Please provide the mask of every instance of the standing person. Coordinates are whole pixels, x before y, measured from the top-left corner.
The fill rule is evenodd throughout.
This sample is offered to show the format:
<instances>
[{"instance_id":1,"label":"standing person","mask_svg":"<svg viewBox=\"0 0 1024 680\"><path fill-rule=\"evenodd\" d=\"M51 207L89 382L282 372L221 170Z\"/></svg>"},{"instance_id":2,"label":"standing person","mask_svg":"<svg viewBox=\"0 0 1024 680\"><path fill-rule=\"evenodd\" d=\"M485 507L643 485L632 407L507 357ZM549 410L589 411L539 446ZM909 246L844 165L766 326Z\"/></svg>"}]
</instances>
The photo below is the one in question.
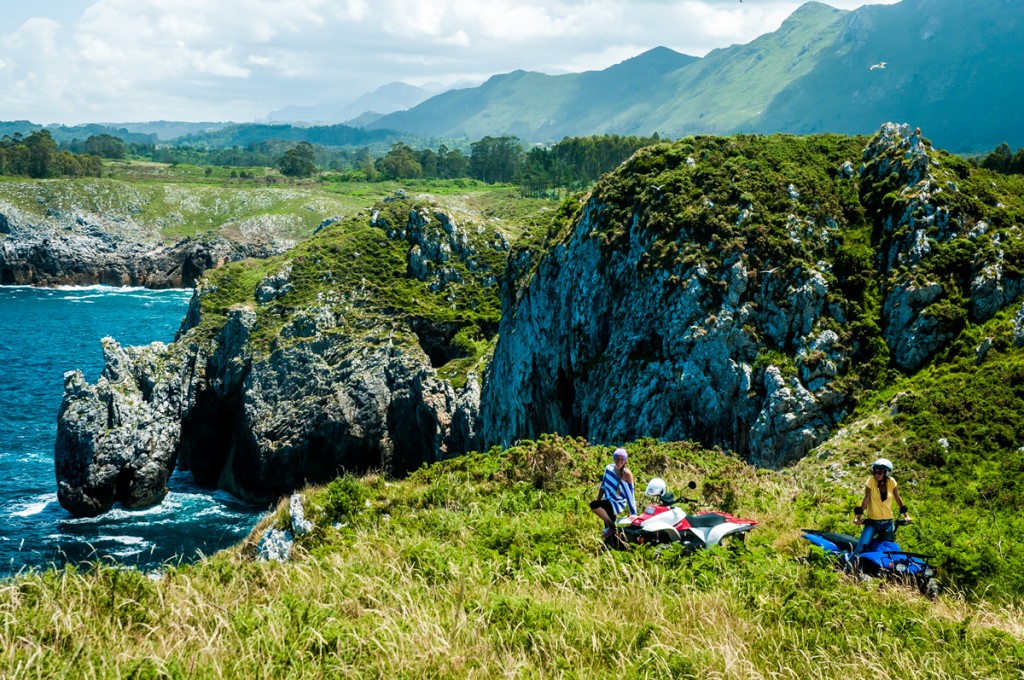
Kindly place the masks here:
<instances>
[{"instance_id":1,"label":"standing person","mask_svg":"<svg viewBox=\"0 0 1024 680\"><path fill-rule=\"evenodd\" d=\"M866 481L864 497L861 505L854 509L855 517L854 524L864 526L854 554L858 555L862 553L876 534L884 535L891 534L893 527L893 500L898 504L899 511L907 521L912 521L907 512L907 508L899 494L896 481L890 475L893 470L893 465L887 458L879 458L872 465L872 477Z\"/></svg>"},{"instance_id":2,"label":"standing person","mask_svg":"<svg viewBox=\"0 0 1024 680\"><path fill-rule=\"evenodd\" d=\"M601 481L597 499L590 502L590 509L605 523L604 538L614 532L616 516L628 505L630 516L636 516L636 506L634 494L634 478L632 472L626 467L628 455L626 450L618 447L613 454L613 462L606 466Z\"/></svg>"}]
</instances>

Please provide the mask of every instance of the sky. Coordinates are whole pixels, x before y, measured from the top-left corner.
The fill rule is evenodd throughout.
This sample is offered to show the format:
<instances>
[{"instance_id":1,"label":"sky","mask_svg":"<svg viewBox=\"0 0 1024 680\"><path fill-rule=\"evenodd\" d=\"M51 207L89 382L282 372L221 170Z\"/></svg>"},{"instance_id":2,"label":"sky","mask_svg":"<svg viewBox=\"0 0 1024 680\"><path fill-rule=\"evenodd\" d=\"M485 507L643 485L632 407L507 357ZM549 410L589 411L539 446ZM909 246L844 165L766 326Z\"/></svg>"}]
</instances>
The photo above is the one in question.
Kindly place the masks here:
<instances>
[{"instance_id":1,"label":"sky","mask_svg":"<svg viewBox=\"0 0 1024 680\"><path fill-rule=\"evenodd\" d=\"M29 120L36 123L132 122L161 120L254 122L288 105L308 106L328 101L350 101L385 84L400 81L438 91L456 84L478 84L492 75L522 69L553 74L603 69L660 45L698 57L715 48L744 43L778 28L803 0L361 0L0 0L0 120ZM825 0L830 6L850 10L866 4L893 4L898 0Z\"/></svg>"}]
</instances>

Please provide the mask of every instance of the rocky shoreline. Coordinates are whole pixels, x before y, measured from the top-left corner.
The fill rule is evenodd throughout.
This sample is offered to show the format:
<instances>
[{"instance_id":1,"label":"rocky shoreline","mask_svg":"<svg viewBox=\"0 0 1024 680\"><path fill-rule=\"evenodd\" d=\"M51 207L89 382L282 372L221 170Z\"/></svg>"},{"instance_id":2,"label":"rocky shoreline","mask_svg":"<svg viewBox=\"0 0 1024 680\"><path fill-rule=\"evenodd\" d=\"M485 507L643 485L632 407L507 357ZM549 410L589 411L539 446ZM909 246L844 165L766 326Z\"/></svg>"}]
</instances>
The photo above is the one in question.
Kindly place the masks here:
<instances>
[{"instance_id":1,"label":"rocky shoreline","mask_svg":"<svg viewBox=\"0 0 1024 680\"><path fill-rule=\"evenodd\" d=\"M61 286L103 285L157 288L192 288L206 270L251 257L267 257L282 253L310 234L328 215L334 215L343 204L313 189L251 185L228 187L212 185L186 186L169 183L136 183L113 179L88 178L73 180L8 181L0 185L0 285Z\"/></svg>"},{"instance_id":2,"label":"rocky shoreline","mask_svg":"<svg viewBox=\"0 0 1024 680\"><path fill-rule=\"evenodd\" d=\"M157 289L194 287L205 270L250 257L268 257L282 252L282 248L268 244L258 245L234 243L221 239L185 238L169 244L140 242L104 235L79 235L35 234L26 236L13 235L0 242L0 285L25 285L46 287L98 285L143 287Z\"/></svg>"}]
</instances>

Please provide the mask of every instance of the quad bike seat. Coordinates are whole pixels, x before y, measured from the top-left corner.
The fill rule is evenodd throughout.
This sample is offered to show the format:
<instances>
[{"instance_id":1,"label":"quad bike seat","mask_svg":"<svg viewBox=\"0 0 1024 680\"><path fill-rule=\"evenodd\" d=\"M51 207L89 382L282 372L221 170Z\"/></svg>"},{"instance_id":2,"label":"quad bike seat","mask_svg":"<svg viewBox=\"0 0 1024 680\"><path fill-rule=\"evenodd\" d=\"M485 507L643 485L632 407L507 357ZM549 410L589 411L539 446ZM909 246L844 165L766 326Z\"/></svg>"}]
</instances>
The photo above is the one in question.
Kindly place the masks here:
<instances>
[{"instance_id":1,"label":"quad bike seat","mask_svg":"<svg viewBox=\"0 0 1024 680\"><path fill-rule=\"evenodd\" d=\"M839 532L831 532L815 530L803 529L804 533L820 537L825 539L835 545L840 552L852 552L858 543L858 538Z\"/></svg>"},{"instance_id":2,"label":"quad bike seat","mask_svg":"<svg viewBox=\"0 0 1024 680\"><path fill-rule=\"evenodd\" d=\"M728 521L728 519L722 515L717 513L703 513L695 515L687 515L686 518L691 527L696 528L709 528L717 526Z\"/></svg>"}]
</instances>

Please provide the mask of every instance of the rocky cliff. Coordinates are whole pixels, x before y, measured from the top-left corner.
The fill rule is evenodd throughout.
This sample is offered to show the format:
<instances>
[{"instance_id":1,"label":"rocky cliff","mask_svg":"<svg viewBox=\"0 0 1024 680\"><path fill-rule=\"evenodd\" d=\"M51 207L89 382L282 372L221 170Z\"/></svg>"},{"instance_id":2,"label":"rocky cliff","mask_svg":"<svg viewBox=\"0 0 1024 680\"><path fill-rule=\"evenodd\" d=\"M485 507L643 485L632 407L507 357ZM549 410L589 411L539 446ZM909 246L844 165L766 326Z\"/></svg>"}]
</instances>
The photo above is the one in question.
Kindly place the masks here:
<instances>
[{"instance_id":1,"label":"rocky cliff","mask_svg":"<svg viewBox=\"0 0 1024 680\"><path fill-rule=\"evenodd\" d=\"M426 200L389 200L368 214L335 224L278 259L232 265L203 279L178 340L170 346L126 350L106 342L107 368L96 387L69 373L56 452L61 504L77 513L100 513L116 499L132 507L154 501L174 464L192 469L198 481L253 499L268 499L345 470L380 468L393 475L466 451L558 431L608 445L644 436L721 446L762 466L782 466L824 440L862 396L886 385L896 374L919 370L969 323L985 320L1020 297L1022 199L957 158L938 150L911 127L887 124L871 139L833 136L699 137L643 149L581 200L567 202L546 230L509 249L515 235L476 216L461 215Z\"/></svg>"},{"instance_id":2,"label":"rocky cliff","mask_svg":"<svg viewBox=\"0 0 1024 680\"><path fill-rule=\"evenodd\" d=\"M192 471L197 482L255 501L268 501L306 483L330 480L344 470L381 469L394 476L466 450L474 438L480 388L474 367L497 321L497 276L509 245L501 230L468 224L431 205L399 199L382 204L373 214L334 224L281 259L232 265L207 277L198 288L178 339L170 346L122 348L109 339L104 342L106 367L96 386L87 385L78 371L66 375L65 397L59 417L56 462L60 503L76 514L97 514L118 501L133 508L160 500L175 464Z\"/></svg>"},{"instance_id":3,"label":"rocky cliff","mask_svg":"<svg viewBox=\"0 0 1024 680\"><path fill-rule=\"evenodd\" d=\"M797 458L827 437L861 392L878 385L891 367L914 372L958 333L969 316L982 321L1020 295L1019 255L1007 256L1021 244L1014 217L986 181L968 181L971 172L964 161L932 149L916 129L889 124L869 141L826 136L697 138L640 151L627 165L601 182L583 206L571 231L544 253L524 249L513 255L503 286L503 319L482 392L480 431L486 444L503 444L555 431L613 444L645 436L722 446L760 465L777 466Z\"/></svg>"},{"instance_id":4,"label":"rocky cliff","mask_svg":"<svg viewBox=\"0 0 1024 680\"><path fill-rule=\"evenodd\" d=\"M265 257L282 252L313 232L319 222L343 209L341 203L306 190L283 187L231 187L142 184L103 179L11 181L0 184L0 285L84 285L143 286L151 288L193 287L204 270L249 257Z\"/></svg>"},{"instance_id":5,"label":"rocky cliff","mask_svg":"<svg viewBox=\"0 0 1024 680\"><path fill-rule=\"evenodd\" d=\"M89 285L138 286L156 289L193 287L205 270L248 257L266 257L282 252L283 248L270 244L253 245L234 243L223 239L187 238L165 245L161 243L143 243L110 237L104 234L90 235L33 235L22 238L13 238L0 242L0 285L71 286Z\"/></svg>"}]
</instances>

